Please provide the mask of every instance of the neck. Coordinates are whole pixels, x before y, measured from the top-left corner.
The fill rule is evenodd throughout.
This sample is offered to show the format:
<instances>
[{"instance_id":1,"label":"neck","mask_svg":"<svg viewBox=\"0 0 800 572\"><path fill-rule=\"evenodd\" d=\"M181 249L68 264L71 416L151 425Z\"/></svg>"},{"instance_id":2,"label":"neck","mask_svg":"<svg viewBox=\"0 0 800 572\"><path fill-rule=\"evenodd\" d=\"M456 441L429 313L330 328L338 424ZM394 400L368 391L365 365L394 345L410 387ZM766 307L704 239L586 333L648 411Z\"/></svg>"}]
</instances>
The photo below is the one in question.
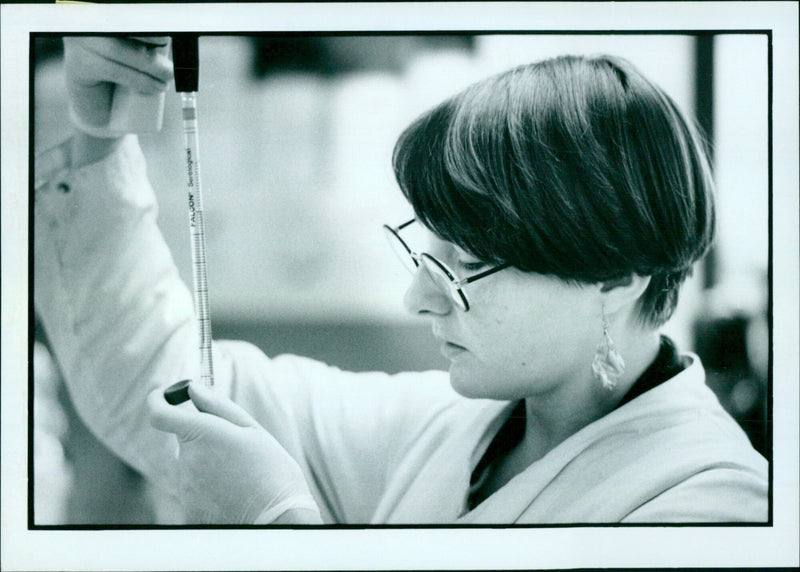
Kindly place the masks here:
<instances>
[{"instance_id":1,"label":"neck","mask_svg":"<svg viewBox=\"0 0 800 572\"><path fill-rule=\"evenodd\" d=\"M659 351L660 337L656 331L643 336L637 337L635 344L618 341L616 345L626 364L625 371L612 391L604 388L599 380L594 379L590 374L571 383L560 384L557 388L545 395L532 396L526 399L526 431L522 442L514 452L526 460L525 466L540 458L571 435L609 413L616 407L635 382L655 359Z\"/></svg>"},{"instance_id":2,"label":"neck","mask_svg":"<svg viewBox=\"0 0 800 572\"><path fill-rule=\"evenodd\" d=\"M605 389L599 380L591 379L591 374L583 378L575 376L576 382L561 384L559 388L545 394L540 394L526 399L526 426L522 441L506 456L496 460L490 473L478 494L478 498L485 498L503 486L511 479L550 451L563 441L587 425L601 418L614 409L635 382L655 359L659 350L660 340L657 332L639 337L636 345L616 345L626 361L626 370L613 390Z\"/></svg>"}]
</instances>

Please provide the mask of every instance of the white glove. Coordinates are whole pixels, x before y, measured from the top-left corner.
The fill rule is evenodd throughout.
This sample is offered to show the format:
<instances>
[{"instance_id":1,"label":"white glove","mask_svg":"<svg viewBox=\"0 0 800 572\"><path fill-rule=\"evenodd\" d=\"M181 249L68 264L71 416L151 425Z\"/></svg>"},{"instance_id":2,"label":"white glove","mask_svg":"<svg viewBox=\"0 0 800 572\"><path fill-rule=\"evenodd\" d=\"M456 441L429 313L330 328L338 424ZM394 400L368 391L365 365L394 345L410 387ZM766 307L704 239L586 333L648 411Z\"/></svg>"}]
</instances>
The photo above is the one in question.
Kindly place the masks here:
<instances>
[{"instance_id":1,"label":"white glove","mask_svg":"<svg viewBox=\"0 0 800 572\"><path fill-rule=\"evenodd\" d=\"M72 36L64 38L64 61L71 120L78 129L96 137L117 137L129 132L137 132L136 123L157 126L154 130L146 127L140 131L155 131L160 124L163 107L163 94L166 90L173 75L173 64L167 55L170 37L122 38L95 36ZM127 114L131 117L113 121L120 114Z\"/></svg>"},{"instance_id":2,"label":"white glove","mask_svg":"<svg viewBox=\"0 0 800 572\"><path fill-rule=\"evenodd\" d=\"M176 434L180 445L178 461L182 500L189 523L220 524L267 524L283 516L283 521L322 524L318 508L311 495L300 467L281 445L244 410L232 401L197 383L189 385L189 394L196 408L167 404L161 388L147 396L152 425L157 429ZM286 512L303 515L302 520L286 519Z\"/></svg>"}]
</instances>

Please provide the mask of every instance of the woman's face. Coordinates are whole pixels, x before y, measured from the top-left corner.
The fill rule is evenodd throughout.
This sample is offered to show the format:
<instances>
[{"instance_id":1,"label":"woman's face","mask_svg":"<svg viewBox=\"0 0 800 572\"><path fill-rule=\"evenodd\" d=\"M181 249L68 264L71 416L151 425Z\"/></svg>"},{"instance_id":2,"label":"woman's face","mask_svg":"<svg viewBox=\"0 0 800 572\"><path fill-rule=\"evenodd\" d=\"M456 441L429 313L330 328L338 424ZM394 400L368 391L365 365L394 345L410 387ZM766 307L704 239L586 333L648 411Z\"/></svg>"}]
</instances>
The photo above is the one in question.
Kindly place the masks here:
<instances>
[{"instance_id":1,"label":"woman's face","mask_svg":"<svg viewBox=\"0 0 800 572\"><path fill-rule=\"evenodd\" d=\"M404 299L408 311L430 318L434 335L442 345L442 352L450 361L450 379L455 390L467 397L509 400L524 398L553 391L567 384L581 383L591 378L591 362L601 338L601 299L598 287L570 285L556 278L509 268L462 287L470 302L470 310L465 312L456 307L448 294L439 289L425 270L418 270ZM428 252L449 266L461 279L488 269L462 250L428 232Z\"/></svg>"}]
</instances>

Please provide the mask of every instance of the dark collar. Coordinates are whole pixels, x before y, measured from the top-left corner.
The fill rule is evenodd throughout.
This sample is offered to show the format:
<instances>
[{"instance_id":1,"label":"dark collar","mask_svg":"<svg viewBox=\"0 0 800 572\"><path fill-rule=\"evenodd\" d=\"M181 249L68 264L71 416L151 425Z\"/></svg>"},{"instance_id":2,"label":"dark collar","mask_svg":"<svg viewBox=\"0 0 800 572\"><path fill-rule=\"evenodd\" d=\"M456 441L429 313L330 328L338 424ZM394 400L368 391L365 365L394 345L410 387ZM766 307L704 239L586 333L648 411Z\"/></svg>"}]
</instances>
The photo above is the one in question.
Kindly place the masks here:
<instances>
[{"instance_id":1,"label":"dark collar","mask_svg":"<svg viewBox=\"0 0 800 572\"><path fill-rule=\"evenodd\" d=\"M655 359L651 364L634 383L616 407L618 408L673 377L679 373L688 366L688 359L681 358L672 340L665 336L661 336L660 349Z\"/></svg>"}]
</instances>

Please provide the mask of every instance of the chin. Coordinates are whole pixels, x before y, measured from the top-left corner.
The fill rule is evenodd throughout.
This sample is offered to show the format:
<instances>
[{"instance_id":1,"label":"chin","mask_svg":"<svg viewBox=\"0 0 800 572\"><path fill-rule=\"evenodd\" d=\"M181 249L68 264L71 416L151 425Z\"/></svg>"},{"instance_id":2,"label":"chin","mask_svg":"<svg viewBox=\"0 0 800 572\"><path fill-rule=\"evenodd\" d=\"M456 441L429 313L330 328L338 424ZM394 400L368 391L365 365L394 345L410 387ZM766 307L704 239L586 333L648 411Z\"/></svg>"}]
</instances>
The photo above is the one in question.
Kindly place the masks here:
<instances>
[{"instance_id":1,"label":"chin","mask_svg":"<svg viewBox=\"0 0 800 572\"><path fill-rule=\"evenodd\" d=\"M528 384L513 383L514 378L507 375L498 375L493 372L478 370L464 366L460 364L451 363L449 371L450 384L455 391L466 398L479 399L486 399L502 401L515 401L528 398L537 392Z\"/></svg>"},{"instance_id":2,"label":"chin","mask_svg":"<svg viewBox=\"0 0 800 572\"><path fill-rule=\"evenodd\" d=\"M490 399L505 400L506 398L497 394L497 389L496 384L491 382L487 376L483 376L477 375L473 372L467 372L460 368L454 367L451 363L450 374L450 384L456 392L465 397L475 399Z\"/></svg>"}]
</instances>

